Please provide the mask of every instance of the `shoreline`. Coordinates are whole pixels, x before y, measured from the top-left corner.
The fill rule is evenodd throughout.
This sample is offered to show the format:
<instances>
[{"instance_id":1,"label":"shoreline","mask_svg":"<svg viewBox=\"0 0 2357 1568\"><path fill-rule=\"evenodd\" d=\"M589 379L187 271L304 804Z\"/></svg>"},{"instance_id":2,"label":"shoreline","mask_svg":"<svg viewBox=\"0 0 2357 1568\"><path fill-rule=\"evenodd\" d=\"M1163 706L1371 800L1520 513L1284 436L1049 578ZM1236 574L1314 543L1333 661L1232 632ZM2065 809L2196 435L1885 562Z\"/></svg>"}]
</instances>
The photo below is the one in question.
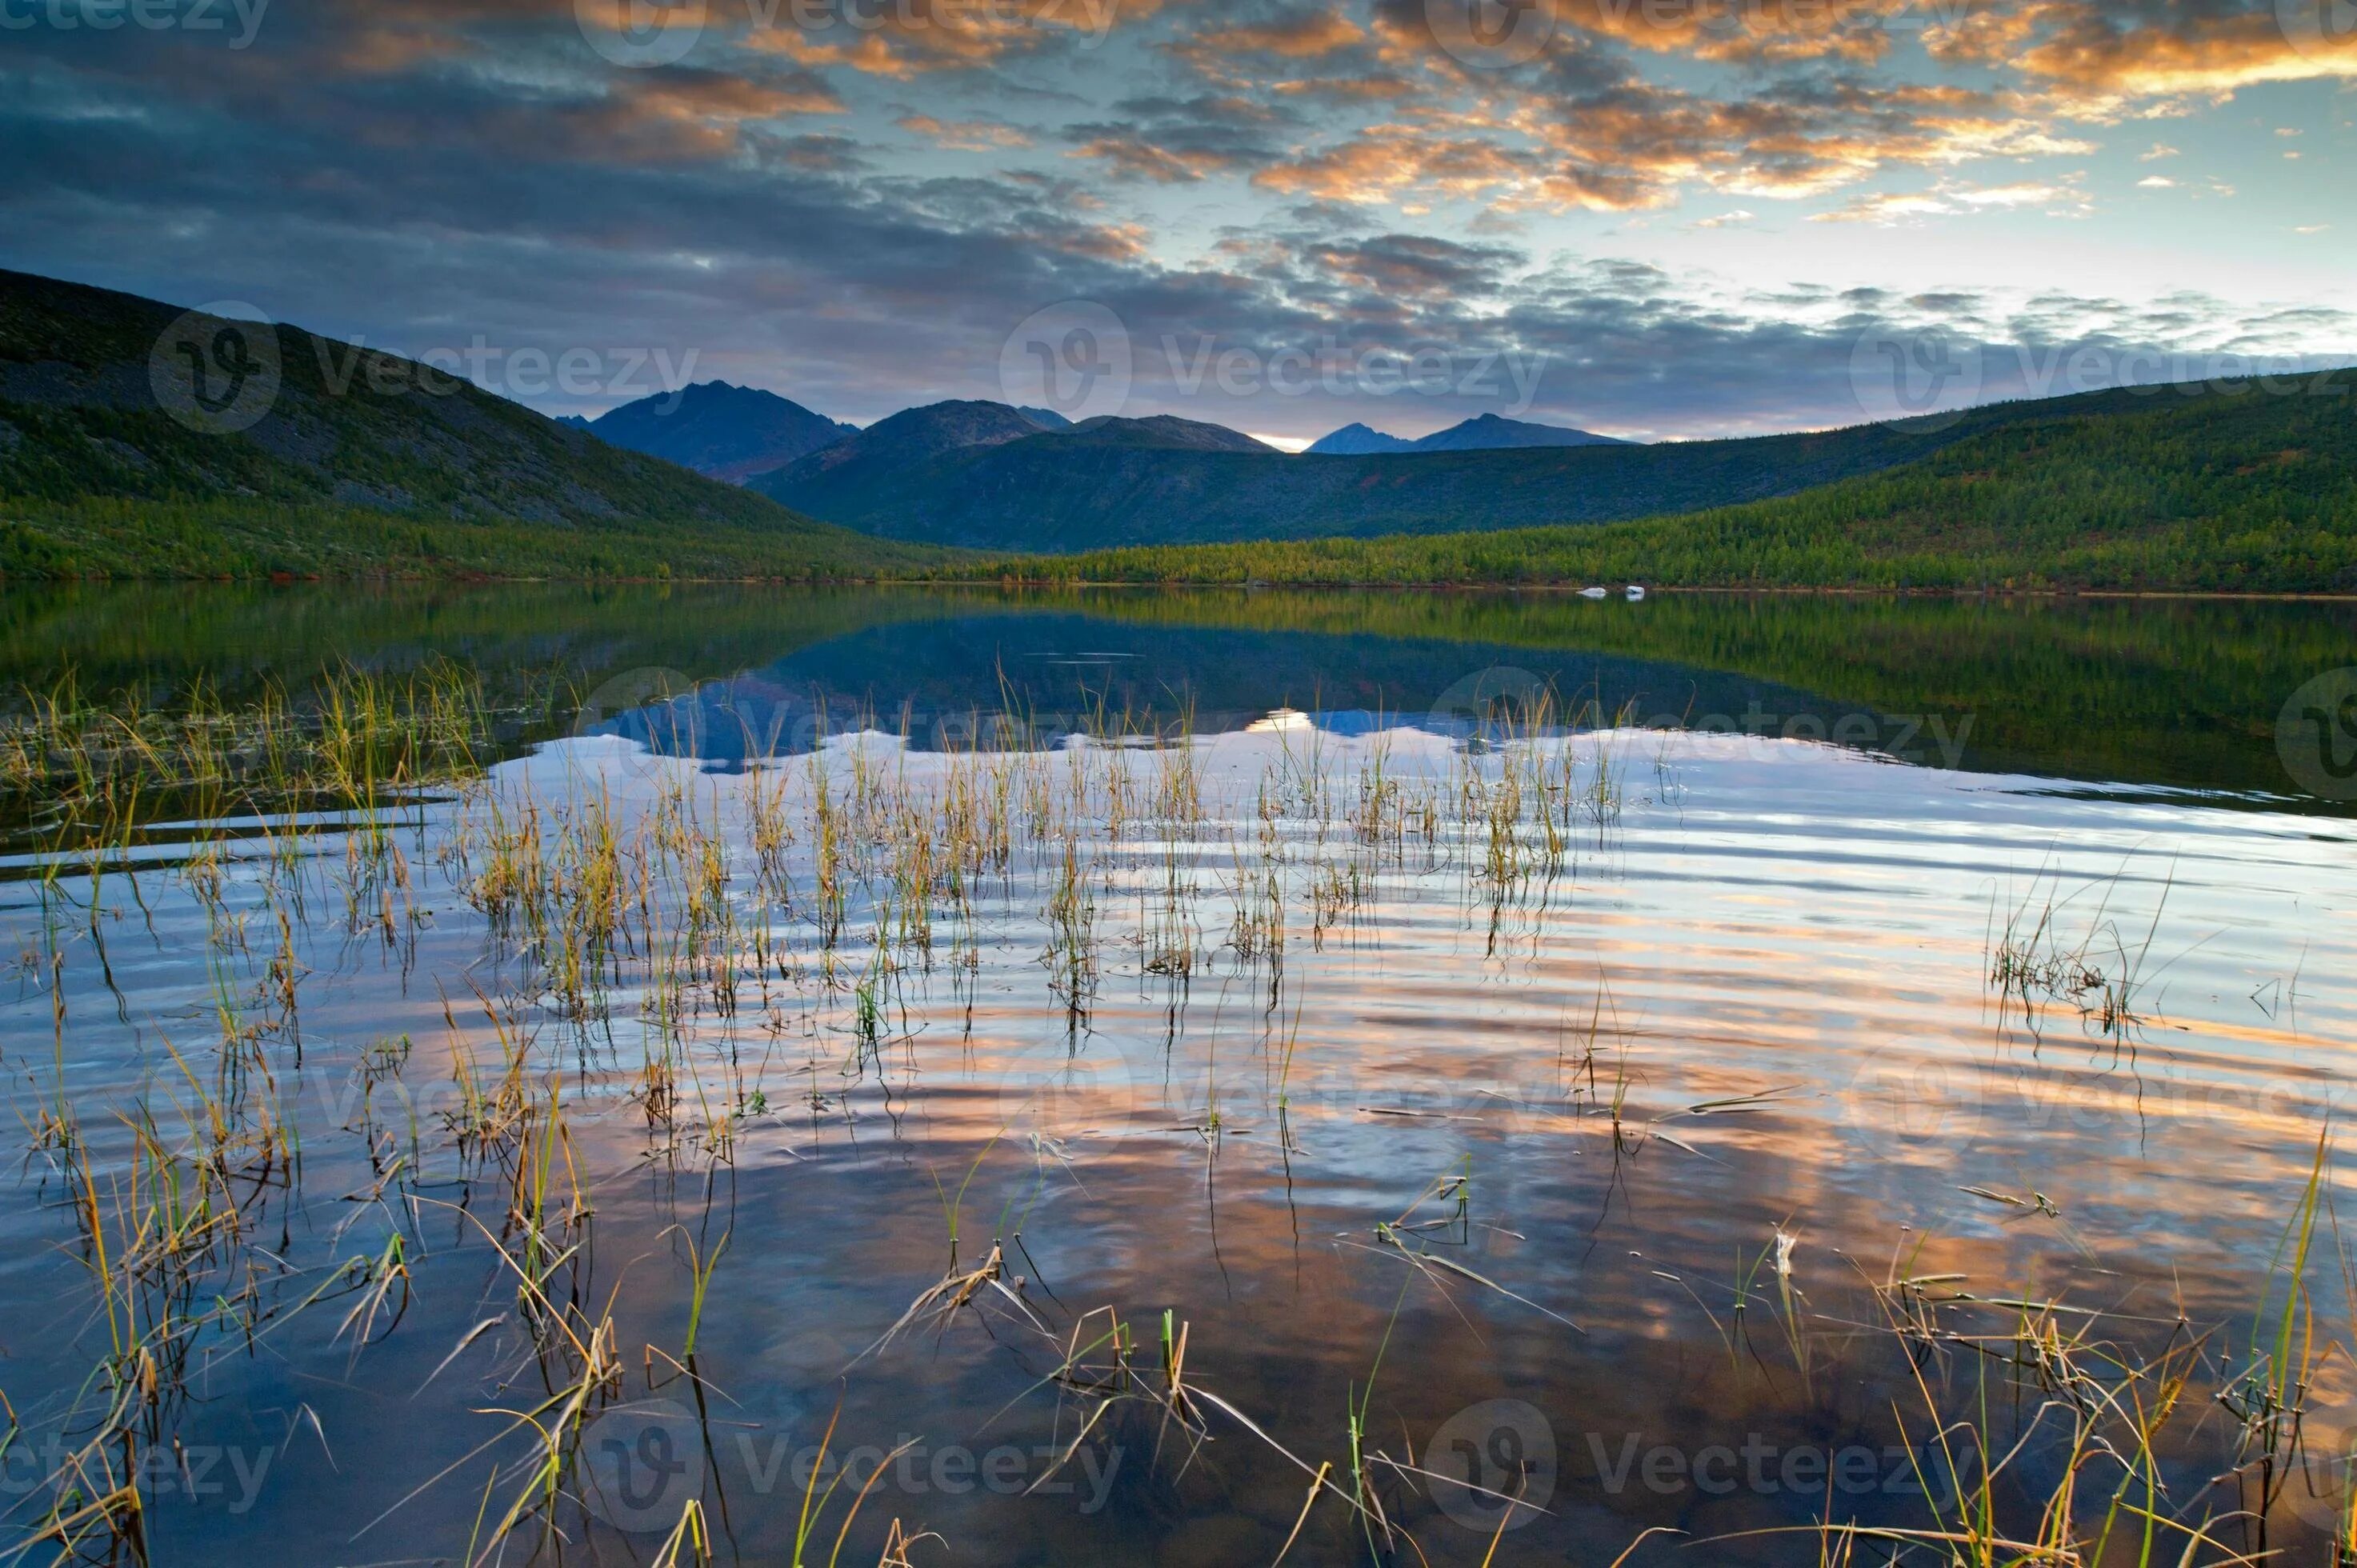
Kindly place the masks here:
<instances>
[{"instance_id":1,"label":"shoreline","mask_svg":"<svg viewBox=\"0 0 2357 1568\"><path fill-rule=\"evenodd\" d=\"M1150 582L1030 577L961 578L830 575L558 575L464 573L432 575L374 572L345 574L270 574L263 575L143 575L0 576L0 592L81 586L192 585L292 587L350 585L489 587L516 585L866 588L971 592L1321 593L1451 596L1517 596L1579 597L1587 585L1465 582L1268 581L1237 582L1178 580ZM2357 604L2357 592L2206 590L2201 589L1880 587L1841 585L1646 585L1647 597L1685 596L1736 597L1822 597L2025 600L2100 599L2210 602ZM1605 602L1624 602L1616 592Z\"/></svg>"},{"instance_id":2,"label":"shoreline","mask_svg":"<svg viewBox=\"0 0 2357 1568\"><path fill-rule=\"evenodd\" d=\"M1646 596L1704 595L1732 596L1813 596L1887 598L2057 598L2158 599L2259 602L2357 603L2357 592L2198 590L2194 589L1997 588L1880 587L1844 585L1646 585ZM1235 583L1181 581L1146 583L1117 580L1015 579L989 583L928 580L877 579L878 585L991 586L1039 589L1189 591L1220 590L1261 593L1287 591L1453 594L1523 594L1579 597L1587 585L1433 582L1429 583L1383 583L1346 581ZM1620 602L1617 593L1599 602Z\"/></svg>"}]
</instances>

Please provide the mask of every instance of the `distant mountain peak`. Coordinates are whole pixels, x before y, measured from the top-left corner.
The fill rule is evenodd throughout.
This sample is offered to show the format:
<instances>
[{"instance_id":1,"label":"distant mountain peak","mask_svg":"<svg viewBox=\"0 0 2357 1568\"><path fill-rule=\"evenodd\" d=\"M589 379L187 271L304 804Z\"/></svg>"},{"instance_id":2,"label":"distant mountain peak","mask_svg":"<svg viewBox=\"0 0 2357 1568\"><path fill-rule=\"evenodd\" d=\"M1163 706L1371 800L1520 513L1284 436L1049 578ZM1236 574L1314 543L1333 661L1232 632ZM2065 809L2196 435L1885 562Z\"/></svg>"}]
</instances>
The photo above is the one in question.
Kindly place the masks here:
<instances>
[{"instance_id":1,"label":"distant mountain peak","mask_svg":"<svg viewBox=\"0 0 2357 1568\"><path fill-rule=\"evenodd\" d=\"M1046 410L1024 409L985 400L947 400L900 411L803 456L776 473L763 487L774 494L777 487L800 484L841 468L850 472L893 472L940 455L971 447L986 447L1063 431L1064 424L1048 424L1047 420L1061 418Z\"/></svg>"},{"instance_id":2,"label":"distant mountain peak","mask_svg":"<svg viewBox=\"0 0 2357 1568\"><path fill-rule=\"evenodd\" d=\"M1479 450L1555 446L1615 446L1630 443L1571 428L1508 418L1488 412L1412 443L1409 449L1419 452Z\"/></svg>"},{"instance_id":3,"label":"distant mountain peak","mask_svg":"<svg viewBox=\"0 0 2357 1568\"><path fill-rule=\"evenodd\" d=\"M1411 450L1412 444L1405 439L1374 430L1361 423L1352 423L1330 433L1307 447L1307 453L1318 455L1360 456Z\"/></svg>"},{"instance_id":4,"label":"distant mountain peak","mask_svg":"<svg viewBox=\"0 0 2357 1568\"><path fill-rule=\"evenodd\" d=\"M1365 456L1417 452L1455 451L1626 444L1584 431L1509 418L1487 412L1448 428L1412 441L1374 430L1361 423L1352 423L1329 434L1309 446L1307 452L1318 455Z\"/></svg>"},{"instance_id":5,"label":"distant mountain peak","mask_svg":"<svg viewBox=\"0 0 2357 1568\"><path fill-rule=\"evenodd\" d=\"M1103 415L1082 421L1060 435L1061 439L1075 444L1137 446L1178 450L1251 452L1267 453L1275 450L1254 437L1218 424L1163 414L1136 417Z\"/></svg>"},{"instance_id":6,"label":"distant mountain peak","mask_svg":"<svg viewBox=\"0 0 2357 1568\"><path fill-rule=\"evenodd\" d=\"M854 427L833 421L774 392L715 380L651 396L614 410L588 424L592 433L611 445L662 456L711 477L740 484L854 435Z\"/></svg>"}]
</instances>

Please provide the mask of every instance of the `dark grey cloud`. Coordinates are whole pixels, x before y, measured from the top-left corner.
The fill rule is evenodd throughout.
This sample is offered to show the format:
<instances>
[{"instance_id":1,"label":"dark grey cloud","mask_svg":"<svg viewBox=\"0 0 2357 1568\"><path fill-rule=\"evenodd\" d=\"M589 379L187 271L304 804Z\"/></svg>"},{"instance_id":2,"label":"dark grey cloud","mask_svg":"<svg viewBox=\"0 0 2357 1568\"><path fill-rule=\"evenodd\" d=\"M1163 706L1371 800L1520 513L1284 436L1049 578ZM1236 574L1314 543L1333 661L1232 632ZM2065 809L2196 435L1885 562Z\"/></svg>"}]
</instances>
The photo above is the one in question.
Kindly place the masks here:
<instances>
[{"instance_id":1,"label":"dark grey cloud","mask_svg":"<svg viewBox=\"0 0 2357 1568\"><path fill-rule=\"evenodd\" d=\"M1410 435L1494 410L1650 435L1795 427L1856 420L1856 346L1876 331L1932 331L2007 352L1987 390L2006 391L2013 345L2204 345L2254 351L2351 330L2340 313L2303 304L2235 306L2189 295L2139 306L2060 292L2013 305L1975 294L1735 285L1610 258L1544 259L1522 238L1345 199L1261 198L1262 222L1227 226L1204 261L1178 265L1156 248L1154 201L1343 145L1359 126L1337 105L1354 87L1428 84L1394 107L1400 144L1498 134L1495 124L1458 127L1429 85L1453 68L1395 47L1421 23L1421 0L1386 0L1361 14L1261 4L1208 10L1184 25L1226 49L1149 50L1150 70L1092 54L1083 92L1023 98L1034 126L1084 101L1045 146L918 164L885 146L856 99L862 70L784 48L708 48L662 70L614 70L574 30L569 0L281 0L250 49L156 33L10 35L0 58L0 263L190 304L236 298L328 334L414 353L468 345L652 353L861 421L941 396L996 396L1000 349L1018 322L1058 301L1094 299L1120 316L1135 349L1135 406L1306 436L1356 418ZM1804 59L1721 102L1646 80L1624 44L1573 30L1485 94L1523 113L1512 166L1564 199L1655 200L1674 169L1740 148L1737 172L1797 183L1907 144L1928 104L1840 59ZM918 38L885 62L896 113L1004 89L1014 72L1082 58L1082 38L1005 48ZM1410 386L1365 367L1421 358L1449 371ZM2191 26L2222 8L2146 0L2137 14ZM1258 368L1222 380L1223 354ZM1221 77L1247 55L1258 78Z\"/></svg>"},{"instance_id":2,"label":"dark grey cloud","mask_svg":"<svg viewBox=\"0 0 2357 1568\"><path fill-rule=\"evenodd\" d=\"M1285 132L1302 124L1302 116L1287 107L1232 93L1179 98L1162 96L1132 97L1114 103L1114 117L1074 122L1063 127L1060 135L1087 157L1100 160L1116 177L1177 183L1199 180L1213 174L1256 169L1276 160L1286 150Z\"/></svg>"}]
</instances>

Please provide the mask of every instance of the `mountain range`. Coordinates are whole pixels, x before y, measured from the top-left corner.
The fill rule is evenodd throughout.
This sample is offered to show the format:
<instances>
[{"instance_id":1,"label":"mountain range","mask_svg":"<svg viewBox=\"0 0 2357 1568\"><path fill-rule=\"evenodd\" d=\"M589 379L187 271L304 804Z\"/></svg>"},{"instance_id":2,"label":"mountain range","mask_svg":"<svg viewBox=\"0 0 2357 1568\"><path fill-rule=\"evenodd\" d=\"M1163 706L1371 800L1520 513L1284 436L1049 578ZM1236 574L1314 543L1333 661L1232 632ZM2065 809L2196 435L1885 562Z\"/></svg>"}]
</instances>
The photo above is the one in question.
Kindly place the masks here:
<instances>
[{"instance_id":1,"label":"mountain range","mask_svg":"<svg viewBox=\"0 0 2357 1568\"><path fill-rule=\"evenodd\" d=\"M544 415L425 366L283 326L219 320L135 296L0 271L0 577L271 575L871 577L1474 583L1637 580L1727 585L2046 585L2357 591L2357 392L2350 377L2133 389L1977 408L1938 422L1717 441L1288 456L1229 428L1164 415L1065 423L1049 411L962 400L913 408L852 433L772 394L709 383L651 424L612 416L614 431L750 480L734 485Z\"/></svg>"},{"instance_id":2,"label":"mountain range","mask_svg":"<svg viewBox=\"0 0 2357 1568\"><path fill-rule=\"evenodd\" d=\"M713 381L644 398L591 420L569 414L557 422L590 431L609 444L665 458L715 478L743 485L863 434L857 426L833 421L774 392ZM1352 455L1628 444L1583 431L1484 414L1416 440L1405 440L1354 423L1322 438L1306 449L1312 455ZM1198 450L1274 451L1263 442L1222 426L1163 415L1130 419L1103 416L1082 423L1085 431L1110 424L1117 444ZM916 413L925 427L938 429L951 417L977 421L974 438L945 445L985 445L995 431L1015 435L1071 430L1071 421L1049 409L958 403L909 409L878 424L895 424ZM944 408L970 411L955 416L940 413ZM985 407L998 412L986 415L972 412Z\"/></svg>"},{"instance_id":3,"label":"mountain range","mask_svg":"<svg viewBox=\"0 0 2357 1568\"><path fill-rule=\"evenodd\" d=\"M1320 456L1288 456L1225 428L1168 417L1092 420L1064 433L1042 430L1014 408L989 403L951 403L907 411L753 481L753 487L798 511L888 539L989 551L1068 552L1124 546L1453 532L1553 523L1612 521L1781 496L1919 458L1976 427L1970 420L1930 435L1875 424L1841 431L1709 442L1587 445Z\"/></svg>"},{"instance_id":4,"label":"mountain range","mask_svg":"<svg viewBox=\"0 0 2357 1568\"><path fill-rule=\"evenodd\" d=\"M1307 448L1308 454L1324 456L1365 456L1415 452L1484 450L1534 447L1631 445L1618 439L1575 429L1508 419L1488 413L1414 441L1376 431L1357 422L1324 435Z\"/></svg>"},{"instance_id":5,"label":"mountain range","mask_svg":"<svg viewBox=\"0 0 2357 1568\"><path fill-rule=\"evenodd\" d=\"M416 362L279 326L213 319L135 296L0 270L0 574L189 575L405 572L516 575L865 575L919 554L799 515L759 494L614 445Z\"/></svg>"},{"instance_id":6,"label":"mountain range","mask_svg":"<svg viewBox=\"0 0 2357 1568\"><path fill-rule=\"evenodd\" d=\"M711 478L740 484L857 432L856 427L828 419L773 392L717 381L690 385L674 393L659 394L624 405L581 425L610 445L661 457Z\"/></svg>"}]
</instances>

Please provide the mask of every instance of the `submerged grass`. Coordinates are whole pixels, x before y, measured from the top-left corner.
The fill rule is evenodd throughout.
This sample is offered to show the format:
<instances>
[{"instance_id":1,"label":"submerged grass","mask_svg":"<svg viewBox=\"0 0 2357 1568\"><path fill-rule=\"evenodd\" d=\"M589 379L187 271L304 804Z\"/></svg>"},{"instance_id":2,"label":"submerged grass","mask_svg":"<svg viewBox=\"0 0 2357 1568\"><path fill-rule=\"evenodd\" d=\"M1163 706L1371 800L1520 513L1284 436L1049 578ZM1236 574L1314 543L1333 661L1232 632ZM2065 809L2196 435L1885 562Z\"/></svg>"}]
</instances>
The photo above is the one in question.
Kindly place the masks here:
<instances>
[{"instance_id":1,"label":"submerged grass","mask_svg":"<svg viewBox=\"0 0 2357 1568\"><path fill-rule=\"evenodd\" d=\"M627 1105L637 1165L723 1180L747 1120L799 1101L815 1121L871 1082L887 1102L923 1054L969 1048L981 976L1025 977L1073 1065L1087 1063L1098 1003L1121 980L1164 1000L1174 1042L1196 984L1244 997L1288 1158L1307 959L1377 943L1385 905L1429 879L1451 887L1485 963L1539 939L1587 856L1611 854L1631 795L1628 719L1542 692L1473 715L1454 745L1412 759L1380 743L1342 758L1316 733L1284 730L1256 777L1212 776L1188 717L1105 713L1055 754L1034 747L1024 714L977 715L965 747L917 763L866 714L802 759L757 753L734 781L660 768L636 795L600 777L486 778L500 721L464 672L438 667L401 682L335 671L316 690L229 710L199 691L169 711L89 703L69 685L25 697L0 736L0 803L33 889L27 981L51 993L53 1051L26 1104L26 1149L70 1216L99 1349L79 1392L41 1411L42 1435L71 1434L0 1562L148 1557L147 1456L170 1441L210 1359L310 1335L355 1366L396 1334L444 1251L490 1262L480 1320L435 1370L495 1345L485 1439L387 1512L445 1483L482 1487L468 1563L560 1557L599 1541L582 1499L585 1433L640 1378L716 1394L698 1359L722 1262L767 1243L729 1221L669 1226L688 1269L683 1333L626 1354L623 1281L598 1272L598 1194L617 1178L609 1117ZM2332 1191L2322 1142L2244 1343L2233 1355L2179 1323L2152 1346L2061 1299L1974 1297L1952 1276L1892 1272L1872 1286L1886 1331L1863 1351L1830 1341L1790 1223L1738 1258L1727 1321L1705 1305L1736 1373L1767 1364L1750 1327L1762 1308L1804 1389L1896 1356L1921 1406L1893 1423L1940 1458L1914 1526L1826 1518L1815 1530L1824 1561L1972 1564L2258 1563L2302 1462L2301 1413L2326 1357L2309 1278ZM1162 1457L1174 1487L1222 1433L1308 1486L1277 1559L1305 1545L1383 1565L1423 1559L1436 1487L1469 1485L1375 1434L1373 1391L1392 1352L1390 1326L1322 1454L1216 1388L1205 1367L1231 1358L1167 1306L1149 1364L1129 1316L1109 1305L1071 1318L1017 1273L1023 1222L1010 1201L975 1265L958 1260L967 1190L1002 1138L1044 1172L1070 1158L1030 1100L1008 1112L943 1203L950 1259L846 1370L953 1332L988 1331L1052 1360L1060 1460L1121 1433ZM367 1047L335 1124L364 1147L371 1179L322 1246L289 1251L304 1187L302 1003L360 940L407 976L420 930L467 910L482 951L441 1002L447 1087L410 1081L421 1054L405 1036ZM168 876L204 911L212 1029L202 1047L167 1040L167 1079L93 1095L72 1080L68 975L89 976L129 1015L107 949ZM2072 1000L2107 1036L2136 1026L2159 907L2137 943L2100 903L2075 941L2057 937L2081 901L2032 888L1991 932L1987 979L2006 1006ZM1345 1245L1405 1266L1398 1297L1464 1313L1467 1300L1585 1332L1535 1288L1469 1262L1478 1173L1469 1159ZM1776 1089L1643 1115L1643 1079L1599 969L1582 1059L1559 1061L1557 1115L1607 1131L1616 1173L1658 1143L1695 1155L1663 1123L1772 1109ZM877 1480L805 1490L791 1561L839 1563ZM2189 1412L2218 1409L2233 1421L2231 1505L2183 1492ZM1226 1138L1250 1133L1210 1073L1170 1130L1200 1136L1209 1186ZM691 1499L654 1553L666 1563L710 1561L729 1523ZM964 1009L963 1035L931 1034L926 979L939 972ZM905 1564L939 1540L894 1518L874 1552ZM0 1394L0 1460L31 1430ZM1502 1522L1483 1561L1512 1558ZM429 1210L457 1237L429 1245Z\"/></svg>"}]
</instances>

